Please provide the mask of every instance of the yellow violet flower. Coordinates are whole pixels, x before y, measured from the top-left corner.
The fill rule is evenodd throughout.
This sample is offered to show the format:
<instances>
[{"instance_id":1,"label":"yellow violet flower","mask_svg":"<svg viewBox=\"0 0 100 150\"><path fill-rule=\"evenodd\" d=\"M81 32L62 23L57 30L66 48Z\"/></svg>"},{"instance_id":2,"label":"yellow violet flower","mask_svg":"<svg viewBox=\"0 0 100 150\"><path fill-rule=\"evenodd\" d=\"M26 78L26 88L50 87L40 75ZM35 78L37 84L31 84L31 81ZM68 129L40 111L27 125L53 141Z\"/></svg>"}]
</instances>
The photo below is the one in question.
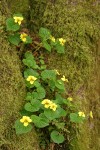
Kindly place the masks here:
<instances>
[{"instance_id":1,"label":"yellow violet flower","mask_svg":"<svg viewBox=\"0 0 100 150\"><path fill-rule=\"evenodd\" d=\"M16 24L17 23L20 25L23 20L23 17L18 17L17 16L13 17L13 18Z\"/></svg>"},{"instance_id":2,"label":"yellow violet flower","mask_svg":"<svg viewBox=\"0 0 100 150\"><path fill-rule=\"evenodd\" d=\"M93 120L93 114L91 110L90 112L90 116Z\"/></svg>"},{"instance_id":3,"label":"yellow violet flower","mask_svg":"<svg viewBox=\"0 0 100 150\"><path fill-rule=\"evenodd\" d=\"M66 40L62 38L59 38L59 41L62 46L65 44Z\"/></svg>"},{"instance_id":4,"label":"yellow violet flower","mask_svg":"<svg viewBox=\"0 0 100 150\"><path fill-rule=\"evenodd\" d=\"M85 117L85 113L83 112L78 112L78 115L81 117Z\"/></svg>"},{"instance_id":5,"label":"yellow violet flower","mask_svg":"<svg viewBox=\"0 0 100 150\"><path fill-rule=\"evenodd\" d=\"M51 108L53 111L57 111L56 110L58 106L54 103L53 102L50 106L50 110Z\"/></svg>"},{"instance_id":6,"label":"yellow violet flower","mask_svg":"<svg viewBox=\"0 0 100 150\"><path fill-rule=\"evenodd\" d=\"M71 97L66 98L70 101L73 101L73 98Z\"/></svg>"},{"instance_id":7,"label":"yellow violet flower","mask_svg":"<svg viewBox=\"0 0 100 150\"><path fill-rule=\"evenodd\" d=\"M30 82L30 84L33 84L36 79L37 81L37 78L33 76L28 76L28 78L26 80Z\"/></svg>"},{"instance_id":8,"label":"yellow violet flower","mask_svg":"<svg viewBox=\"0 0 100 150\"><path fill-rule=\"evenodd\" d=\"M24 42L26 42L26 37L29 36L25 33L23 33L20 35L20 39Z\"/></svg>"},{"instance_id":9,"label":"yellow violet flower","mask_svg":"<svg viewBox=\"0 0 100 150\"><path fill-rule=\"evenodd\" d=\"M55 38L52 36L50 36L51 41L54 42L55 42Z\"/></svg>"},{"instance_id":10,"label":"yellow violet flower","mask_svg":"<svg viewBox=\"0 0 100 150\"><path fill-rule=\"evenodd\" d=\"M57 71L59 70L54 69L54 70L58 76L59 75L61 74Z\"/></svg>"},{"instance_id":11,"label":"yellow violet flower","mask_svg":"<svg viewBox=\"0 0 100 150\"><path fill-rule=\"evenodd\" d=\"M52 103L53 102L48 99L44 99L41 103L43 104L45 108L49 108Z\"/></svg>"},{"instance_id":12,"label":"yellow violet flower","mask_svg":"<svg viewBox=\"0 0 100 150\"><path fill-rule=\"evenodd\" d=\"M60 79L63 81L68 82L68 78L67 80L63 74L63 77Z\"/></svg>"},{"instance_id":13,"label":"yellow violet flower","mask_svg":"<svg viewBox=\"0 0 100 150\"><path fill-rule=\"evenodd\" d=\"M24 126L28 126L29 123L33 121L29 118L31 117L26 116L23 116L21 120L20 118L20 122L23 123Z\"/></svg>"}]
</instances>

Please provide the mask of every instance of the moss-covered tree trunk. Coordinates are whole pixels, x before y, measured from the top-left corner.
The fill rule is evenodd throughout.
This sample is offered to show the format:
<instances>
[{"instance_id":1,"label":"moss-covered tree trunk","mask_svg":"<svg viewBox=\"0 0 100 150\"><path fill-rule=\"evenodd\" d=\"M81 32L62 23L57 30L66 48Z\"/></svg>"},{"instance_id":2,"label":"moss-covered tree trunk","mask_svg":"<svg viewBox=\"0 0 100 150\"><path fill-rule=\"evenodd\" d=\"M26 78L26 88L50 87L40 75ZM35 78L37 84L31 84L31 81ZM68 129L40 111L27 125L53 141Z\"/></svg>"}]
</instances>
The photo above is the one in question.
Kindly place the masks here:
<instances>
[{"instance_id":1,"label":"moss-covered tree trunk","mask_svg":"<svg viewBox=\"0 0 100 150\"><path fill-rule=\"evenodd\" d=\"M69 95L74 97L75 104L77 104L82 111L85 111L86 115L92 109L94 116L94 120L91 120L83 125L79 126L79 131L76 137L72 141L73 146L68 149L77 150L100 150L99 143L98 125L99 127L98 119L99 109L98 111L99 95L99 91L96 86L99 81L98 74L93 73L94 68L92 67L97 64L97 69L95 72L99 69L98 64L95 60L97 60L97 54L95 50L96 42L99 38L100 32L98 22L100 21L98 8L96 1L94 1L91 6L88 2L82 1L80 5L77 0L74 2L67 0L52 0L48 1L44 0L43 1L39 0L7 0L7 4L5 0L2 0L1 19L2 21L3 17L3 13L5 10L4 19L9 10L14 13L20 12L24 14L30 21L31 29L36 32L41 25L50 29L55 37L63 37L67 39L66 46L66 52L64 56L53 53L53 54L48 55L48 67L53 69L58 69L60 73L66 75L68 77L69 81L67 88ZM25 89L24 81L20 69L20 65L21 63L19 58L15 47L10 46L4 33L3 32L1 37L0 66L0 82L1 98L1 119L2 123L0 128L2 132L1 137L1 149L13 150L38 150L38 144L36 136L33 131L29 134L18 136L17 137L13 128L13 124L19 114L18 113L24 103Z\"/></svg>"},{"instance_id":2,"label":"moss-covered tree trunk","mask_svg":"<svg viewBox=\"0 0 100 150\"><path fill-rule=\"evenodd\" d=\"M14 123L19 116L19 111L21 110L24 103L24 99L26 92L25 84L24 81L21 70L21 61L18 56L16 47L11 45L10 44L7 39L6 32L2 28L5 28L5 19L11 12L10 13L10 8L14 6L16 7L16 11L17 9L19 12L22 7L18 6L21 4L18 1L19 0L13 1L11 1L8 3L4 0L0 2L0 30L1 28L0 34L0 116L0 149L3 150L39 150L37 135L33 129L32 132L28 134L20 135L16 135L14 127ZM23 3L23 7L22 11L23 13L25 12L26 13L28 6L26 3ZM18 3L15 4L15 2L18 2ZM8 4L10 5L8 8Z\"/></svg>"},{"instance_id":3,"label":"moss-covered tree trunk","mask_svg":"<svg viewBox=\"0 0 100 150\"><path fill-rule=\"evenodd\" d=\"M69 95L74 97L75 105L77 105L78 110L84 111L87 116L91 110L93 111L94 119L90 119L83 124L79 126L78 130L74 138L74 134L70 135L71 142L72 146L68 149L75 150L100 150L99 139L99 132L98 134L99 126L99 116L98 118L99 112L99 90L98 92L99 87L98 83L100 80L95 72L98 72L99 64L97 61L98 59L98 54L96 49L98 40L100 37L100 28L99 24L100 20L100 10L99 1L85 1L75 0L77 1L71 0L73 1L65 0L51 0L43 4L44 1L38 0L36 5L34 5L34 1L30 0L31 3L33 3L31 6L30 16L31 20L31 26L34 31L39 30L39 27L42 26L51 29L53 36L58 37L62 37L66 39L66 50L65 55L59 55L52 51L52 53L48 55L48 67L53 69L57 69L63 76L63 74L70 80L66 88ZM36 22L38 24L36 27ZM95 65L97 67L95 70ZM36 20L33 19L36 18ZM46 56L47 58L47 53Z\"/></svg>"}]
</instances>

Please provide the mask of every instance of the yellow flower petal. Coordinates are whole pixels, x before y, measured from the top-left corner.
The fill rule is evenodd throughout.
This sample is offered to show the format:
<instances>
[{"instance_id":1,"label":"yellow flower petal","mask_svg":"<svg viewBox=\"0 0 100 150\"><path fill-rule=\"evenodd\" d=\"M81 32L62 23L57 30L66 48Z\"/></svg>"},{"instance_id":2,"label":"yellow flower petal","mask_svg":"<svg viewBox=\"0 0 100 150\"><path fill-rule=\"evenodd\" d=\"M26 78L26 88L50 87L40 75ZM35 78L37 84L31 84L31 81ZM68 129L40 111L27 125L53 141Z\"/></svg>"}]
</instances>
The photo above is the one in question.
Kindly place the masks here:
<instances>
[{"instance_id":1,"label":"yellow flower petal","mask_svg":"<svg viewBox=\"0 0 100 150\"><path fill-rule=\"evenodd\" d=\"M33 121L29 118L31 117L27 117L27 120L29 123Z\"/></svg>"},{"instance_id":2,"label":"yellow flower petal","mask_svg":"<svg viewBox=\"0 0 100 150\"><path fill-rule=\"evenodd\" d=\"M20 25L23 20L23 17L18 17L17 16L13 17L13 18L16 24L17 23Z\"/></svg>"},{"instance_id":3,"label":"yellow flower petal","mask_svg":"<svg viewBox=\"0 0 100 150\"><path fill-rule=\"evenodd\" d=\"M78 115L81 117L85 117L85 116L84 112L78 112Z\"/></svg>"},{"instance_id":4,"label":"yellow flower petal","mask_svg":"<svg viewBox=\"0 0 100 150\"><path fill-rule=\"evenodd\" d=\"M40 103L44 104L48 103L47 104L49 103L50 105L51 101L49 99L45 99Z\"/></svg>"},{"instance_id":5,"label":"yellow flower petal","mask_svg":"<svg viewBox=\"0 0 100 150\"><path fill-rule=\"evenodd\" d=\"M72 101L73 101L73 98L69 97L68 96L67 100Z\"/></svg>"},{"instance_id":6,"label":"yellow flower petal","mask_svg":"<svg viewBox=\"0 0 100 150\"><path fill-rule=\"evenodd\" d=\"M78 112L78 115L81 116L82 116L82 112Z\"/></svg>"},{"instance_id":7,"label":"yellow flower petal","mask_svg":"<svg viewBox=\"0 0 100 150\"><path fill-rule=\"evenodd\" d=\"M19 26L21 23L21 21L18 21Z\"/></svg>"},{"instance_id":8,"label":"yellow flower petal","mask_svg":"<svg viewBox=\"0 0 100 150\"><path fill-rule=\"evenodd\" d=\"M63 77L60 79L63 81L68 82L68 78L67 80L63 74Z\"/></svg>"},{"instance_id":9,"label":"yellow flower petal","mask_svg":"<svg viewBox=\"0 0 100 150\"><path fill-rule=\"evenodd\" d=\"M24 122L24 126L28 126L29 123L28 122Z\"/></svg>"},{"instance_id":10,"label":"yellow flower petal","mask_svg":"<svg viewBox=\"0 0 100 150\"><path fill-rule=\"evenodd\" d=\"M85 117L85 114L83 112L82 117Z\"/></svg>"},{"instance_id":11,"label":"yellow flower petal","mask_svg":"<svg viewBox=\"0 0 100 150\"><path fill-rule=\"evenodd\" d=\"M51 108L53 111L57 111L56 110L58 106L54 103L53 102L50 106L50 110Z\"/></svg>"},{"instance_id":12,"label":"yellow flower petal","mask_svg":"<svg viewBox=\"0 0 100 150\"><path fill-rule=\"evenodd\" d=\"M26 42L26 37L29 36L25 33L23 33L20 35L20 39L24 42ZM19 21L19 23L20 23L20 22Z\"/></svg>"},{"instance_id":13,"label":"yellow flower petal","mask_svg":"<svg viewBox=\"0 0 100 150\"><path fill-rule=\"evenodd\" d=\"M93 120L93 114L91 110L90 112L90 116Z\"/></svg>"},{"instance_id":14,"label":"yellow flower petal","mask_svg":"<svg viewBox=\"0 0 100 150\"><path fill-rule=\"evenodd\" d=\"M30 81L30 84L33 84L34 82L35 81Z\"/></svg>"},{"instance_id":15,"label":"yellow flower petal","mask_svg":"<svg viewBox=\"0 0 100 150\"><path fill-rule=\"evenodd\" d=\"M21 120L19 121L23 123L25 121L23 119L19 119Z\"/></svg>"},{"instance_id":16,"label":"yellow flower petal","mask_svg":"<svg viewBox=\"0 0 100 150\"><path fill-rule=\"evenodd\" d=\"M61 74L57 71L59 70L54 69L54 70L58 76L59 75Z\"/></svg>"},{"instance_id":17,"label":"yellow flower petal","mask_svg":"<svg viewBox=\"0 0 100 150\"><path fill-rule=\"evenodd\" d=\"M50 104L45 104L44 106L45 108L49 108L50 106Z\"/></svg>"},{"instance_id":18,"label":"yellow flower petal","mask_svg":"<svg viewBox=\"0 0 100 150\"><path fill-rule=\"evenodd\" d=\"M52 36L50 36L51 41L55 42L55 38Z\"/></svg>"}]
</instances>

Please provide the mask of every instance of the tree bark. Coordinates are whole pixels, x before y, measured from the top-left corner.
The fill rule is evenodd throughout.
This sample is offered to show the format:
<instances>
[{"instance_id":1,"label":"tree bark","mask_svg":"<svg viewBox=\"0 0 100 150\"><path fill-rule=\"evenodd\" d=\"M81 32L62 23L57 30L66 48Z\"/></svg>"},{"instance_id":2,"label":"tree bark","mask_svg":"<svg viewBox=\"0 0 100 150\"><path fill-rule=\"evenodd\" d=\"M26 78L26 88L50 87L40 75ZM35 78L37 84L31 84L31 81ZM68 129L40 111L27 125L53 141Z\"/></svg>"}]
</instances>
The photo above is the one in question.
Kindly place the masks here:
<instances>
[{"instance_id":1,"label":"tree bark","mask_svg":"<svg viewBox=\"0 0 100 150\"><path fill-rule=\"evenodd\" d=\"M19 112L22 108L24 104L24 100L26 93L25 83L22 75L21 68L21 61L19 58L17 50L15 46L10 45L10 44L7 39L7 33L1 28L5 28L5 21L7 16L10 15L11 11L9 9L7 4L9 4L4 0L2 2L1 0L0 13L0 29L1 27L0 36L0 113L1 117L0 122L0 139L1 137L0 148L2 150L39 150L39 148L38 139L34 129L30 133L21 135L16 135L15 131L14 126L15 121L20 117ZM16 6L16 10L20 10L20 8L15 5L15 1L17 5L18 0L14 1L9 1L10 3L10 7ZM26 10L23 2L23 7L25 9L21 12L25 12L26 14Z\"/></svg>"}]
</instances>

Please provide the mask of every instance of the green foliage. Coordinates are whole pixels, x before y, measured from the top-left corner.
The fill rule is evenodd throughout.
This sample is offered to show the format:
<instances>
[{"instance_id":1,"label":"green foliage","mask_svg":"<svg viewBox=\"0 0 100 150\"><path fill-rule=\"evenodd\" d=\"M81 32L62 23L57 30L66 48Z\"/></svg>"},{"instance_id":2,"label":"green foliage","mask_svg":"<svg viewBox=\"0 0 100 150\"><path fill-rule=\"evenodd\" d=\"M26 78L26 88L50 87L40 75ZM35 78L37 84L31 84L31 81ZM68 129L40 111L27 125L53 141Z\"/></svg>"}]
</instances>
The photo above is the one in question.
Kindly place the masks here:
<instances>
[{"instance_id":1,"label":"green foliage","mask_svg":"<svg viewBox=\"0 0 100 150\"><path fill-rule=\"evenodd\" d=\"M62 46L58 40L55 45L55 47L57 51L57 52L61 54L61 53L65 53L65 47L63 45Z\"/></svg>"},{"instance_id":2,"label":"green foliage","mask_svg":"<svg viewBox=\"0 0 100 150\"><path fill-rule=\"evenodd\" d=\"M65 122L66 118L69 118L71 122L79 123L83 122L83 118L79 116L78 117L78 113L71 113L72 107L73 107L67 98L65 85L66 79L64 75L61 76L57 71L48 69L47 71L43 58L41 58L36 61L35 58L32 53L26 51L25 56L25 57L22 61L26 67L24 73L25 80L27 89L28 89L28 92L25 99L27 102L24 107L24 111L21 112L23 115L22 119L16 121L15 124L16 133L19 134L26 133L32 130L32 125L29 123L33 123L37 128L42 128L46 127L50 134L53 141L53 142L58 143L58 144L63 142L64 140L64 132L68 131L66 128L66 124ZM41 43L37 43L36 50L36 51L41 49L42 48L43 48L50 52L53 49L57 51L57 53L64 53L66 40L62 38L58 38L56 39L52 36L50 31L47 29L42 27L39 31L39 35L41 39ZM15 34L9 36L9 41L13 44L17 46L18 46L21 41L25 44L30 44L32 43L32 39L25 33L20 34L16 32ZM22 20L23 20L23 17L16 14L15 13L13 20L14 24L16 24L20 25ZM8 26L10 25L8 20L7 22L7 28L9 29ZM10 30L15 31L19 30L17 29L10 29ZM51 126L52 130L48 130ZM56 129L58 131L53 131Z\"/></svg>"},{"instance_id":3,"label":"green foliage","mask_svg":"<svg viewBox=\"0 0 100 150\"><path fill-rule=\"evenodd\" d=\"M30 36L28 36L27 35L25 44L31 44L32 42L32 40Z\"/></svg>"},{"instance_id":4,"label":"green foliage","mask_svg":"<svg viewBox=\"0 0 100 150\"><path fill-rule=\"evenodd\" d=\"M20 39L20 35L17 33L13 35L10 35L8 38L9 42L17 46L18 46L21 41Z\"/></svg>"},{"instance_id":5,"label":"green foliage","mask_svg":"<svg viewBox=\"0 0 100 150\"><path fill-rule=\"evenodd\" d=\"M46 70L48 69L41 70L34 57L31 52L26 52L25 55L25 59L23 59L23 62L26 66L26 68L24 72L24 76L26 81L26 85L28 89L28 91L25 100L27 101L24 107L24 111L22 111L23 117L27 117L26 115L30 116L31 122L38 128L47 128L47 130L48 130L52 140L56 143L60 143L64 142L64 137L63 133L68 131L66 128L65 118L69 116L70 113L70 121L72 122L79 123L83 122L84 119L83 118L78 116L78 113L71 113L71 107L73 107L73 106L69 100L70 99L66 99L66 95L64 98L63 94L65 94L65 80L63 81L62 79L58 79L57 72L54 70ZM24 125L25 121L24 119L23 123L19 121L18 120L15 124L16 133L20 133L19 134L27 132L31 130L30 122L29 121L27 126ZM43 58L40 58L40 64L45 65ZM52 98L47 99L50 93L51 96L52 94ZM77 114L77 116L75 119L75 115ZM52 130L50 130L48 129L52 128ZM53 131L56 129L58 131ZM58 132L62 132L62 134L60 133ZM52 89L51 91L49 90ZM29 129L28 127L29 125Z\"/></svg>"},{"instance_id":6,"label":"green foliage","mask_svg":"<svg viewBox=\"0 0 100 150\"><path fill-rule=\"evenodd\" d=\"M43 47L50 52L51 52L52 47L53 48L56 49L57 53L64 53L65 48L64 45L61 45L58 38L57 41L51 34L51 33L48 29L41 27L39 31L39 35L42 41Z\"/></svg>"},{"instance_id":7,"label":"green foliage","mask_svg":"<svg viewBox=\"0 0 100 150\"><path fill-rule=\"evenodd\" d=\"M20 29L20 25L15 23L13 18L8 18L6 21L7 30L10 31L16 31Z\"/></svg>"},{"instance_id":8,"label":"green foliage","mask_svg":"<svg viewBox=\"0 0 100 150\"><path fill-rule=\"evenodd\" d=\"M23 61L24 65L25 65L32 68L37 69L38 67L36 64L36 63L33 56L29 53L31 52L27 52L25 55L25 59L23 59ZM27 70L30 71L32 70ZM29 73L30 75L30 72Z\"/></svg>"},{"instance_id":9,"label":"green foliage","mask_svg":"<svg viewBox=\"0 0 100 150\"><path fill-rule=\"evenodd\" d=\"M46 93L45 89L41 86L37 87L36 91L38 91L33 93L34 97L35 98L39 99L43 99L45 97Z\"/></svg>"},{"instance_id":10,"label":"green foliage","mask_svg":"<svg viewBox=\"0 0 100 150\"><path fill-rule=\"evenodd\" d=\"M48 109L44 111L45 116L50 120L52 120L66 116L66 111L62 108L59 107L56 111L52 112L54 111Z\"/></svg>"},{"instance_id":11,"label":"green foliage","mask_svg":"<svg viewBox=\"0 0 100 150\"><path fill-rule=\"evenodd\" d=\"M43 39L41 40L45 41L49 39L51 34L49 30L42 27L41 27L39 31L39 36Z\"/></svg>"},{"instance_id":12,"label":"green foliage","mask_svg":"<svg viewBox=\"0 0 100 150\"><path fill-rule=\"evenodd\" d=\"M21 120L18 120L15 122L16 134L21 134L29 132L32 130L32 125L29 124L27 127L23 126L23 124L19 121Z\"/></svg>"},{"instance_id":13,"label":"green foliage","mask_svg":"<svg viewBox=\"0 0 100 150\"><path fill-rule=\"evenodd\" d=\"M56 74L54 70L46 70L42 71L41 75L43 80L49 79L50 80L55 80L56 78Z\"/></svg>"},{"instance_id":14,"label":"green foliage","mask_svg":"<svg viewBox=\"0 0 100 150\"><path fill-rule=\"evenodd\" d=\"M51 138L55 143L59 144L64 142L64 136L60 133L59 132L54 130L54 131L51 132Z\"/></svg>"},{"instance_id":15,"label":"green foliage","mask_svg":"<svg viewBox=\"0 0 100 150\"><path fill-rule=\"evenodd\" d=\"M6 27L8 31L14 31L17 33L13 34L11 33L8 38L9 42L17 46L19 46L20 42L23 42L25 44L32 44L32 38L25 33L21 33L21 35L19 31L18 33L19 28L20 30L21 24L24 18L23 17L21 14L15 14L14 13L13 18L8 18L6 21ZM41 40L41 43L38 43L39 49L39 51L41 47L45 48L47 51L52 52L50 51L54 48L56 49L58 53L64 53L64 50L65 48L63 44L62 46L58 39L57 40L56 42L54 37L53 36L54 40L55 41L52 41L52 37L50 31L48 29L41 27L39 31L39 36ZM31 67L33 62L33 60L29 60L27 63L27 58L26 56L26 60L23 60L25 65L27 64L27 66ZM42 68L39 69L42 69L45 67L43 65ZM38 48L35 49L38 50Z\"/></svg>"},{"instance_id":16,"label":"green foliage","mask_svg":"<svg viewBox=\"0 0 100 150\"><path fill-rule=\"evenodd\" d=\"M43 127L49 126L49 120L46 118L44 118L40 116L32 115L31 118L36 127L41 128L45 128Z\"/></svg>"},{"instance_id":17,"label":"green foliage","mask_svg":"<svg viewBox=\"0 0 100 150\"><path fill-rule=\"evenodd\" d=\"M24 109L25 107L25 110L32 112L34 112L39 111L41 104L39 100L36 100L34 99L30 102L32 103L26 103Z\"/></svg>"},{"instance_id":18,"label":"green foliage","mask_svg":"<svg viewBox=\"0 0 100 150\"><path fill-rule=\"evenodd\" d=\"M71 113L70 116L70 121L76 123L82 123L84 121L84 117L79 116L77 113Z\"/></svg>"},{"instance_id":19,"label":"green foliage","mask_svg":"<svg viewBox=\"0 0 100 150\"><path fill-rule=\"evenodd\" d=\"M51 48L50 43L49 45L47 41L43 41L42 44L43 42L43 47L50 52L51 52Z\"/></svg>"},{"instance_id":20,"label":"green foliage","mask_svg":"<svg viewBox=\"0 0 100 150\"><path fill-rule=\"evenodd\" d=\"M17 31L20 30L21 24L24 18L23 17L21 14L15 14L14 13L13 18L8 18L6 21L6 25L7 31L13 31L14 33L13 35L11 32L8 38L9 42L17 46L18 46L21 41L25 43L23 44L31 44L32 42L32 41L31 37L24 33L20 34L21 33Z\"/></svg>"}]
</instances>

